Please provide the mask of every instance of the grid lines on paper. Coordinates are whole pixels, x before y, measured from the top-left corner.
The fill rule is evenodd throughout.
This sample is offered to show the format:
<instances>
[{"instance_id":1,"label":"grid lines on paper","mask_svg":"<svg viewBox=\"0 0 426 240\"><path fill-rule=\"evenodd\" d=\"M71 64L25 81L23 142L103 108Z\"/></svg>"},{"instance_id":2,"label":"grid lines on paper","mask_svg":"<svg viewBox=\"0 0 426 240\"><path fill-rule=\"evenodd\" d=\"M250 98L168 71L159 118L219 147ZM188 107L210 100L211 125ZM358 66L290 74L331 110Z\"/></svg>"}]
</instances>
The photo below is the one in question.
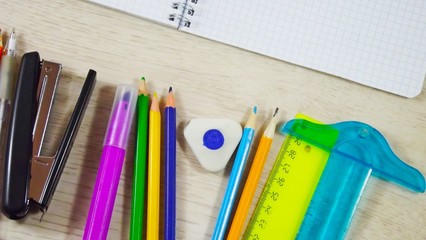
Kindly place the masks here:
<instances>
[{"instance_id":1,"label":"grid lines on paper","mask_svg":"<svg viewBox=\"0 0 426 240\"><path fill-rule=\"evenodd\" d=\"M197 14L191 27L184 30L204 37L307 67L345 78L363 84L406 96L415 96L421 89L425 75L426 61L426 2L422 0L409 0L405 1L395 0L384 1L378 0L341 1L337 0L272 0L268 1L236 0L228 2L200 0L196 10Z\"/></svg>"}]
</instances>

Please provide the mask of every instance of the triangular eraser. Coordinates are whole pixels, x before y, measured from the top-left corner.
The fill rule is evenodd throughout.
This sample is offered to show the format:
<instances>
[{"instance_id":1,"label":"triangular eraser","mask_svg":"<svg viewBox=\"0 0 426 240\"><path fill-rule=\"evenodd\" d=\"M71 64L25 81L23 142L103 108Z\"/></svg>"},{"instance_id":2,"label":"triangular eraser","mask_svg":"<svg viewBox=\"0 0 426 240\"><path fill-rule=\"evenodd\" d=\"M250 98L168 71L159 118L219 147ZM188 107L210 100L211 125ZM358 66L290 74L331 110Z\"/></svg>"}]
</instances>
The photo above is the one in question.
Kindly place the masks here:
<instances>
[{"instance_id":1,"label":"triangular eraser","mask_svg":"<svg viewBox=\"0 0 426 240\"><path fill-rule=\"evenodd\" d=\"M187 125L184 130L184 135L193 152L203 168L209 171L218 171L224 169L240 140L242 135L242 128L239 123L228 119L192 119Z\"/></svg>"}]
</instances>

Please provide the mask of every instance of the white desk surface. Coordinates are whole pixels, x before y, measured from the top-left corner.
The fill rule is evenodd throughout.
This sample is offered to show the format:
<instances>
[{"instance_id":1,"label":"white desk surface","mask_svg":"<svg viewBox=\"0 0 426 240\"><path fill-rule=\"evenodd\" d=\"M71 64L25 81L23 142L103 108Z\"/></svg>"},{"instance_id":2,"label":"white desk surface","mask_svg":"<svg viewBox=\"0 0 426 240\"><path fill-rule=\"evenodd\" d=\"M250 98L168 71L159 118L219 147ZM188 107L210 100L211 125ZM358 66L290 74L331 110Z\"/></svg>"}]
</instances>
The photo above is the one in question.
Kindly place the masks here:
<instances>
[{"instance_id":1,"label":"white desk surface","mask_svg":"<svg viewBox=\"0 0 426 240\"><path fill-rule=\"evenodd\" d=\"M328 123L350 120L362 121L375 127L384 134L398 156L426 175L426 90L414 99L407 99L318 72L191 35L151 22L83 1L40 1L1 1L0 27L8 35L12 28L16 29L18 40L18 56L30 51L38 51L43 59L62 63L64 67L45 147L47 153L53 153L70 114L85 76L90 68L97 71L98 81L75 143L55 194L43 221L39 222L41 214L37 212L30 213L24 220L14 221L0 215L0 239L78 239L82 236L97 171L103 140L116 85L122 83L136 83L142 74L146 77L150 92L159 92L163 104L169 85L174 87L178 116L177 217L177 239L209 239L213 230L231 168L215 173L205 171L196 160L183 136L184 125L191 119L203 117L232 119L244 124L250 109L254 104L259 108L257 135L254 146L258 143L260 133L275 107L279 107L281 114L279 127L297 113L301 112ZM372 177L369 181L352 222L346 239L426 239L426 194L417 194L391 183ZM109 233L109 239L128 239L133 164L132 160L134 131L132 133L127 158L122 173ZM284 137L277 132L261 182L265 182ZM256 199L262 190L260 184ZM256 147L251 152L252 159Z\"/></svg>"}]
</instances>

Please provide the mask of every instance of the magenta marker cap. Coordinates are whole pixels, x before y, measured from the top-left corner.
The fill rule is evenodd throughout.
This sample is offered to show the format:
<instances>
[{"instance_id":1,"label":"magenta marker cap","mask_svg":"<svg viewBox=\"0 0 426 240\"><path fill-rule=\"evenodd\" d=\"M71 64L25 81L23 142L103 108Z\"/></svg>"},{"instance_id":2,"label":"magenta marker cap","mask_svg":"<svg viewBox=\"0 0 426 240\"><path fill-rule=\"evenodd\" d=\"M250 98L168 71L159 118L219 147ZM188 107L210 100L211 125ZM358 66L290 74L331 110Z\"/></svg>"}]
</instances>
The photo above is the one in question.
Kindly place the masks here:
<instances>
[{"instance_id":1,"label":"magenta marker cap","mask_svg":"<svg viewBox=\"0 0 426 240\"><path fill-rule=\"evenodd\" d=\"M106 135L104 145L114 146L120 148L125 149L127 145L127 142L130 131L131 125L136 107L137 99L138 95L138 91L136 87L131 85L119 85L117 88L115 97L110 117Z\"/></svg>"}]
</instances>

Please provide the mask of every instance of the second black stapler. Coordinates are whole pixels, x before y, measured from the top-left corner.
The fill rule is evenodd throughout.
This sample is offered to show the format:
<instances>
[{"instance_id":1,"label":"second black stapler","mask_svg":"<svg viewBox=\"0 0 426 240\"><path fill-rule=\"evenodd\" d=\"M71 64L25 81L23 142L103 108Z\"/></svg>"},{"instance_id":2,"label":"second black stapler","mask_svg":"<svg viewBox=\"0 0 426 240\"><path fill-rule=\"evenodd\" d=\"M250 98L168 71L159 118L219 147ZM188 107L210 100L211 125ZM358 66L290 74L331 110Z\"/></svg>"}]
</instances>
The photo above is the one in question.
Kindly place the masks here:
<instances>
[{"instance_id":1,"label":"second black stapler","mask_svg":"<svg viewBox=\"0 0 426 240\"><path fill-rule=\"evenodd\" d=\"M41 60L38 52L31 52L23 55L19 72L12 110L12 115L7 142L4 172L2 211L8 218L17 219L24 217L32 205L36 206L44 213L47 209L57 185L76 136L96 82L96 73L93 69L89 71L76 104L56 153L53 157L41 156L41 151L49 117L52 109L54 97L61 71L62 65L57 63Z\"/></svg>"}]
</instances>

